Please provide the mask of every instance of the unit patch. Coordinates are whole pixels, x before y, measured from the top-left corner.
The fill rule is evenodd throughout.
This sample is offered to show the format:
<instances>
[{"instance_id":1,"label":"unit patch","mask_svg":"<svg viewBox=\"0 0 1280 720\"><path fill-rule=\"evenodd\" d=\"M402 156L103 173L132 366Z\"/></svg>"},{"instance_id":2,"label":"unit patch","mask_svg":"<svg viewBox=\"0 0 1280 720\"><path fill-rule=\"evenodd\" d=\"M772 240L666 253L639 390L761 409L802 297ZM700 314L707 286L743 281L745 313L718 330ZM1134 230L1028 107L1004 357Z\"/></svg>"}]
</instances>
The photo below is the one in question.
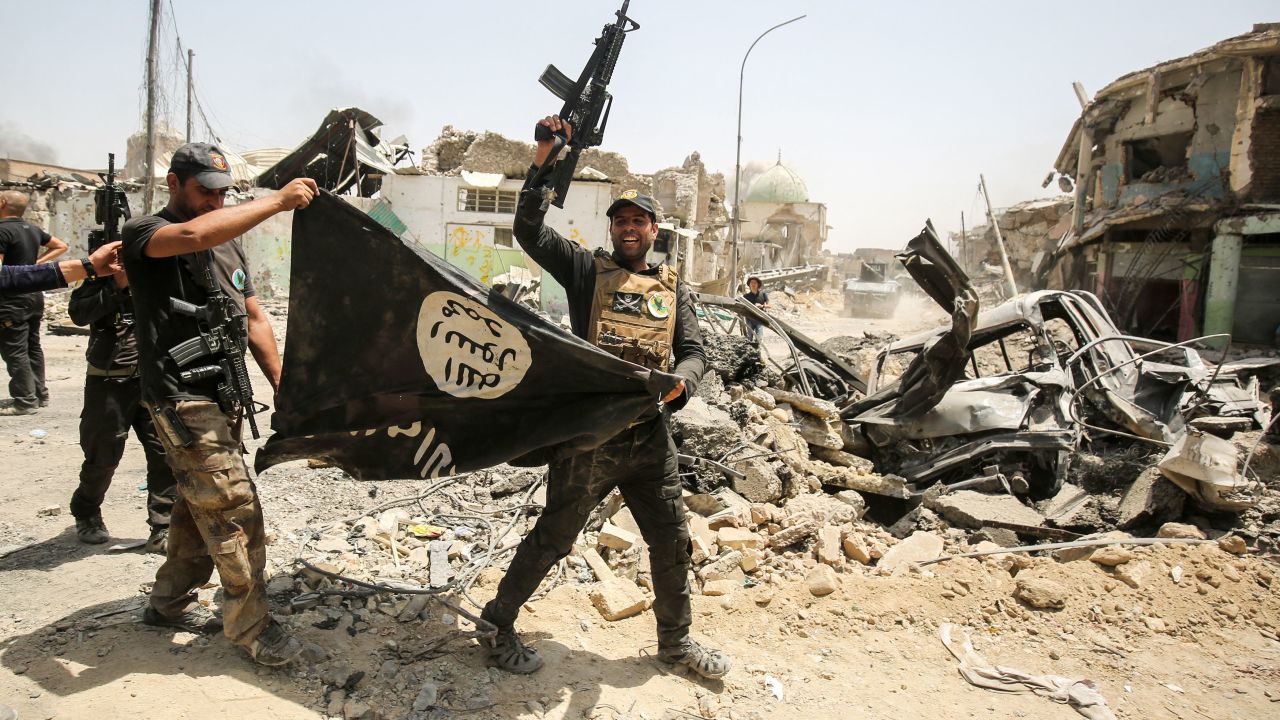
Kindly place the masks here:
<instances>
[{"instance_id":1,"label":"unit patch","mask_svg":"<svg viewBox=\"0 0 1280 720\"><path fill-rule=\"evenodd\" d=\"M643 294L639 293L625 292L613 292L612 312L641 315L645 304Z\"/></svg>"},{"instance_id":2,"label":"unit patch","mask_svg":"<svg viewBox=\"0 0 1280 720\"><path fill-rule=\"evenodd\" d=\"M647 303L647 310L652 317L658 319L666 319L670 314L670 307L666 298L662 293L653 293L648 296Z\"/></svg>"}]
</instances>

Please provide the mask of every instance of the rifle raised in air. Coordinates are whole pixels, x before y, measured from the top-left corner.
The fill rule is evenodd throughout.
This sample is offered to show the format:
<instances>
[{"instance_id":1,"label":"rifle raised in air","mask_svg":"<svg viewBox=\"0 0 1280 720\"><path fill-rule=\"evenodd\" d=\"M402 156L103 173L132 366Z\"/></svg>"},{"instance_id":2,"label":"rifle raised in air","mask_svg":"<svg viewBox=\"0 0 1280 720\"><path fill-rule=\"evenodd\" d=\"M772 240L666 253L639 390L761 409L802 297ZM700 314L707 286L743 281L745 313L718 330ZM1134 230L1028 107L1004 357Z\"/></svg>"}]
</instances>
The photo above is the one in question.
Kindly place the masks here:
<instances>
[{"instance_id":1,"label":"rifle raised in air","mask_svg":"<svg viewBox=\"0 0 1280 720\"><path fill-rule=\"evenodd\" d=\"M582 150L601 145L613 98L606 88L611 79L626 34L639 28L639 24L626 15L630 0L624 0L621 9L616 12L616 21L604 26L601 36L595 40L595 49L576 82L552 65L548 65L538 81L565 103L558 115L572 127L572 137L567 139L563 131L553 132L540 124L535 127L535 138L541 142L552 138L555 143L546 163L538 171L531 186L543 192L543 211L551 204L562 208ZM553 161L567 144L569 149L563 158Z\"/></svg>"}]
</instances>

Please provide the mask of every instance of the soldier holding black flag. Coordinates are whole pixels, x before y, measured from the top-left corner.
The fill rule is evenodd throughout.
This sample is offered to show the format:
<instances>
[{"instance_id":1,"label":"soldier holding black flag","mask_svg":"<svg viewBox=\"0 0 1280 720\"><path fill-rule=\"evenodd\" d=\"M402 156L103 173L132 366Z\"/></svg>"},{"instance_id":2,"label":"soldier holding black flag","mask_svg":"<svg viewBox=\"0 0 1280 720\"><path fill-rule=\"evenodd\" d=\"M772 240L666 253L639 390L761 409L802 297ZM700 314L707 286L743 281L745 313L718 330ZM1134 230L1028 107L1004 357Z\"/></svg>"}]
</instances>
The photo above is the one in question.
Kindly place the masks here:
<instances>
[{"instance_id":1,"label":"soldier holding black flag","mask_svg":"<svg viewBox=\"0 0 1280 720\"><path fill-rule=\"evenodd\" d=\"M544 225L545 207L543 189L535 186L541 166L553 160L553 132L570 139L573 129L557 115L543 119L535 159L517 208L513 233L523 249L567 290L573 333L611 354L651 369L667 371L674 354L674 373L684 381L664 397L661 411L656 403L627 428L597 448L550 464L546 507L530 534L524 538L493 600L483 609L482 617L499 628L496 637L487 641L491 658L508 672L529 673L541 668L542 660L513 630L520 609L555 563L567 555L595 506L616 486L631 510L649 547L660 660L686 666L705 678L720 678L730 670L729 657L690 639L690 542L675 449L668 426L670 412L684 405L702 377L707 362L689 293L667 265L650 265L645 258L658 233L659 211L655 199L627 190L607 210L613 253L587 250Z\"/></svg>"},{"instance_id":2,"label":"soldier holding black flag","mask_svg":"<svg viewBox=\"0 0 1280 720\"><path fill-rule=\"evenodd\" d=\"M224 153L212 144L188 143L175 152L166 178L171 200L159 214L130 220L124 227L121 254L132 288L143 398L159 433L168 462L177 477L177 499L172 510L165 563L159 568L143 622L208 632L220 627L259 664L282 666L302 651L302 645L269 616L264 580L265 544L261 506L241 454L241 423L254 409L242 358L246 345L274 388L278 388L281 363L271 327L255 296L243 250L234 239L277 213L305 208L319 192L313 179L295 179L274 195L223 208L225 195L233 180ZM221 621L196 601L196 590L209 579L216 566L224 591Z\"/></svg>"}]
</instances>

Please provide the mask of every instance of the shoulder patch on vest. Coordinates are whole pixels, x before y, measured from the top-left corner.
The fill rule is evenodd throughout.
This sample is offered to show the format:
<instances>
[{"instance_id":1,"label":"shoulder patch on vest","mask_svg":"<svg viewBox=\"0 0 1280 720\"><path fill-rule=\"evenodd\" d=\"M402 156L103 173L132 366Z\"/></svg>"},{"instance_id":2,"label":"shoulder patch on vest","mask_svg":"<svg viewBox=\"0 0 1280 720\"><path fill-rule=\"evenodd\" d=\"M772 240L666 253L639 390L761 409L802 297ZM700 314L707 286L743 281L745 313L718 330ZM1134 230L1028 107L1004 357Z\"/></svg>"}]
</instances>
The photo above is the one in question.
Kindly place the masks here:
<instances>
[{"instance_id":1,"label":"shoulder patch on vest","mask_svg":"<svg viewBox=\"0 0 1280 720\"><path fill-rule=\"evenodd\" d=\"M670 316L671 308L666 297L663 293L655 292L649 294L646 304L649 314L656 319L664 319Z\"/></svg>"},{"instance_id":2,"label":"shoulder patch on vest","mask_svg":"<svg viewBox=\"0 0 1280 720\"><path fill-rule=\"evenodd\" d=\"M612 311L615 312L638 315L642 314L645 301L644 297L641 293L625 292L613 292Z\"/></svg>"}]
</instances>

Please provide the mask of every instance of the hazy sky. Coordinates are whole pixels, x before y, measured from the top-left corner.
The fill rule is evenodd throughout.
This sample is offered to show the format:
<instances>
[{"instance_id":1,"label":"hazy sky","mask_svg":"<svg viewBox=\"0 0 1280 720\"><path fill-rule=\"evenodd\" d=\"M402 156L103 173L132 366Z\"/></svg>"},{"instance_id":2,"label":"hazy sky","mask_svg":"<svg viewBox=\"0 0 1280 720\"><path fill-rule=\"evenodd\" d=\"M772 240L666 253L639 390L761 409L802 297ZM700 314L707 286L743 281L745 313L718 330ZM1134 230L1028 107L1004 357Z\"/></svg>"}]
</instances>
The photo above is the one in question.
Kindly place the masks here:
<instances>
[{"instance_id":1,"label":"hazy sky","mask_svg":"<svg viewBox=\"0 0 1280 720\"><path fill-rule=\"evenodd\" d=\"M630 13L642 27L628 38L611 87L616 100L603 149L624 153L637 173L678 165L693 150L732 184L739 66L752 39L771 26L802 13L809 17L771 33L758 44L746 65L742 161L773 162L778 154L806 180L812 200L829 205L830 250L867 246L900 247L930 216L941 229L958 229L961 211L970 219L982 211L974 190L983 171L997 207L1053 193L1039 188L1079 111L1070 83L1079 79L1090 94L1128 71L1186 54L1280 17L1275 0L1039 3L1017 2L863 2L828 0L632 0ZM406 134L415 150L431 143L445 124L528 139L534 119L559 109L559 102L535 82L547 62L575 76L591 51L590 42L620 3L605 0L434 2L227 0L215 2L164 1L172 9L184 47L194 48L196 85L213 127L232 149L298 145L332 107L357 105L384 120L383 138ZM75 167L103 167L107 151L124 156L126 137L141 126L148 0L8 2L5 10L7 83L0 109L0 156L33 157ZM165 81L172 99L171 122L183 125L185 81L177 72L172 26L165 20Z\"/></svg>"}]
</instances>

